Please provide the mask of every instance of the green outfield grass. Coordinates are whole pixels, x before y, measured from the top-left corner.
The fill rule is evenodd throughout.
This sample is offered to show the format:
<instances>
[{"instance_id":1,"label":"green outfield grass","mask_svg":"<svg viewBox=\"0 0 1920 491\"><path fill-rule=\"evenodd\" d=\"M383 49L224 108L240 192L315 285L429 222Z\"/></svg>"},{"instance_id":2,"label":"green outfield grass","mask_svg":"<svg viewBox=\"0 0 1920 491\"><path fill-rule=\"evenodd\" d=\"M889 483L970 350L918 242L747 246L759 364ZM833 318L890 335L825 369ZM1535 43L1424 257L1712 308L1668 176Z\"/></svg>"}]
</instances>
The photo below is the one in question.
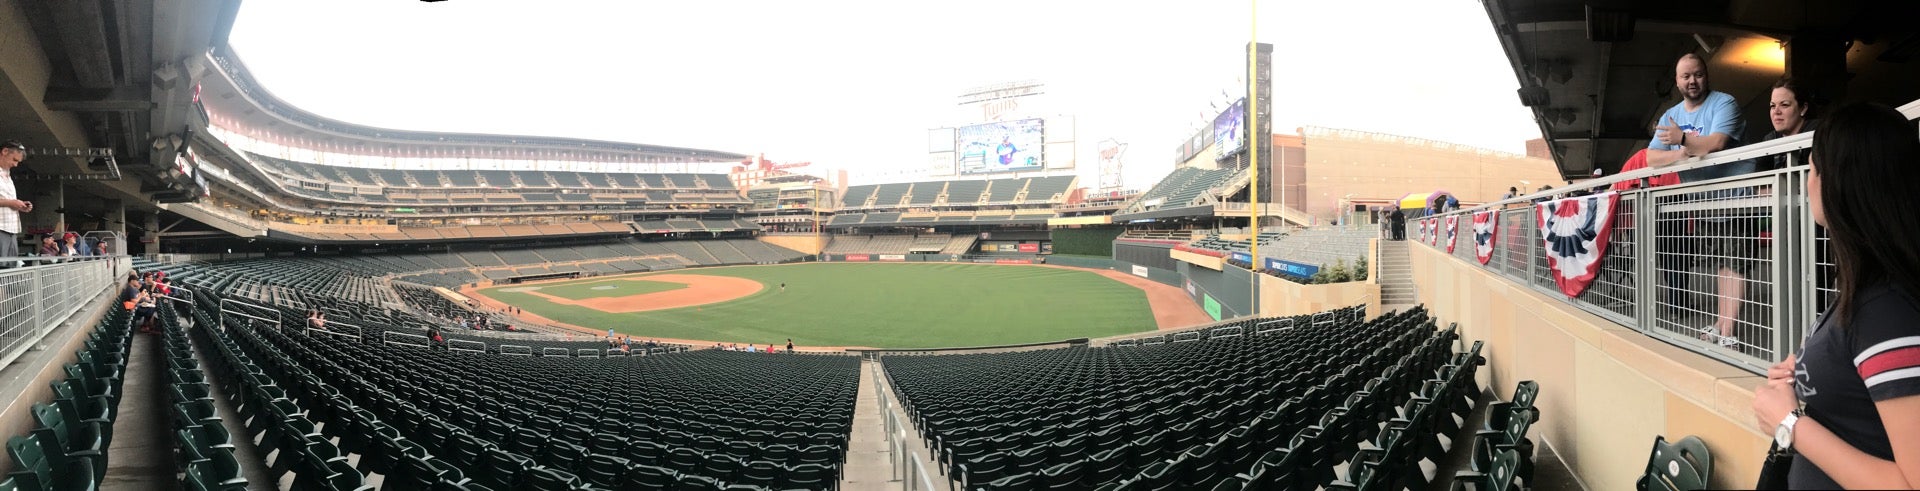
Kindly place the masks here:
<instances>
[{"instance_id":1,"label":"green outfield grass","mask_svg":"<svg viewBox=\"0 0 1920 491\"><path fill-rule=\"evenodd\" d=\"M572 300L583 300L597 298L608 298L661 292L689 288L686 284L663 281L649 281L642 278L622 278L620 279L603 279L572 282L562 285L542 285L540 291L549 295Z\"/></svg>"},{"instance_id":2,"label":"green outfield grass","mask_svg":"<svg viewBox=\"0 0 1920 491\"><path fill-rule=\"evenodd\" d=\"M597 329L609 329L639 337L656 337L783 345L789 337L800 346L864 346L890 348L914 348L1001 345L1116 335L1155 329L1155 320L1142 290L1090 272L1052 268L963 264L808 264L675 270L669 273L728 276L756 280L767 286L758 293L728 302L697 307L624 314L557 304L526 293L500 291L517 286L492 287L480 290L482 294L556 321ZM587 286L607 279L538 285L542 292L559 296L554 287L605 296Z\"/></svg>"}]
</instances>

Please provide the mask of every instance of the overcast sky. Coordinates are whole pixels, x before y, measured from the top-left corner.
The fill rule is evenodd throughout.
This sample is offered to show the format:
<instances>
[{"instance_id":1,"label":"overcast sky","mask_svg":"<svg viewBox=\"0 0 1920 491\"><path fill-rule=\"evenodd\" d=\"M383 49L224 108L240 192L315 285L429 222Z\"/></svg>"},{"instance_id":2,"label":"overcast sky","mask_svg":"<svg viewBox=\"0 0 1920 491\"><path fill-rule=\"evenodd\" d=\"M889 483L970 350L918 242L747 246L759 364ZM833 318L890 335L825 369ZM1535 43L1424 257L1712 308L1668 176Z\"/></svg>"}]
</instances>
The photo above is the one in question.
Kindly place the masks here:
<instances>
[{"instance_id":1,"label":"overcast sky","mask_svg":"<svg viewBox=\"0 0 1920 491\"><path fill-rule=\"evenodd\" d=\"M838 1L703 1L697 2L456 0L432 3L385 0L336 0L323 2L245 1L229 41L267 89L296 106L342 121L396 129L560 136L715 149L858 171L926 166L928 128L977 122L978 112L963 111L955 98L967 87L1024 79L1045 81L1047 94L1027 107L1076 116L1082 185L1097 184L1096 143L1109 138L1126 143L1127 188L1144 189L1171 170L1176 146L1212 115L1223 91L1240 95L1250 18L1248 1L1136 2L974 0L963 2ZM1274 44L1274 128L1285 134L1304 124L1413 136L1518 153L1539 131L1515 95L1517 82L1478 0L1267 1L1258 4L1258 41Z\"/></svg>"}]
</instances>

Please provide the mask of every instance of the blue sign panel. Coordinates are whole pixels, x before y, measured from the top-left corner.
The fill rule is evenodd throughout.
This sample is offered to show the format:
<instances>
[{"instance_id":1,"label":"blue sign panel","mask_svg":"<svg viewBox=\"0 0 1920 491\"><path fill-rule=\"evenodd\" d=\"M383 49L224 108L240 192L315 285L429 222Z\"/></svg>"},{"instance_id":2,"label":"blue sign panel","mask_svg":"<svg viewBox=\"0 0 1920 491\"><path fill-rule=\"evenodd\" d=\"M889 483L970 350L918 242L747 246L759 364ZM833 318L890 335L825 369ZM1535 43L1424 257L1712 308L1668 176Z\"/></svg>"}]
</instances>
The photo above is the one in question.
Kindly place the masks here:
<instances>
[{"instance_id":1,"label":"blue sign panel","mask_svg":"<svg viewBox=\"0 0 1920 491\"><path fill-rule=\"evenodd\" d=\"M1321 269L1317 266L1304 264L1272 258L1266 258L1266 262L1265 269L1271 269L1281 271L1289 275L1301 277L1310 277Z\"/></svg>"}]
</instances>

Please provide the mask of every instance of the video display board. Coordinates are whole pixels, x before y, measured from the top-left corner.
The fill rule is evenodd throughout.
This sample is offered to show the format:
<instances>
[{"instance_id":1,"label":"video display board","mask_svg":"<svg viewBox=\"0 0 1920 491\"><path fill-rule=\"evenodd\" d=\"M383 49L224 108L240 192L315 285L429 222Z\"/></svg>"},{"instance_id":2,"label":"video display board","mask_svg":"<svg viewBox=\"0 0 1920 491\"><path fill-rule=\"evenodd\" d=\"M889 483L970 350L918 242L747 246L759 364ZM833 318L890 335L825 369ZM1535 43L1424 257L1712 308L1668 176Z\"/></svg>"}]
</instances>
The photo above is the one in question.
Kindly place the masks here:
<instances>
[{"instance_id":1,"label":"video display board","mask_svg":"<svg viewBox=\"0 0 1920 491\"><path fill-rule=\"evenodd\" d=\"M1213 133L1219 159L1228 159L1243 148L1245 139L1245 98L1232 104L1218 115L1213 123Z\"/></svg>"},{"instance_id":2,"label":"video display board","mask_svg":"<svg viewBox=\"0 0 1920 491\"><path fill-rule=\"evenodd\" d=\"M1037 118L966 126L955 129L956 170L959 175L982 174L1041 170L1044 165L1044 120Z\"/></svg>"}]
</instances>

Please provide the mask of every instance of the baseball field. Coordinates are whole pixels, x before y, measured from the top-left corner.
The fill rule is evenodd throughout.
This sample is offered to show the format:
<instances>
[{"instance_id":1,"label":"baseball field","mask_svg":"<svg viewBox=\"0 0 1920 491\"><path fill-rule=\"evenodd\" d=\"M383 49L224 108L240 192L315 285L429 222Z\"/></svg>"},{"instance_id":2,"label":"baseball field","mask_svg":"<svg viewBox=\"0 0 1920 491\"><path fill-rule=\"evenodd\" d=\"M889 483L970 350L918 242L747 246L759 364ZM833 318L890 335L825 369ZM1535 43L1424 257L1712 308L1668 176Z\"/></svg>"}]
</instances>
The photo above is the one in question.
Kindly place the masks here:
<instances>
[{"instance_id":1,"label":"baseball field","mask_svg":"<svg viewBox=\"0 0 1920 491\"><path fill-rule=\"evenodd\" d=\"M550 321L604 334L607 329L641 338L784 345L789 337L799 346L905 348L1000 345L1116 335L1207 321L1205 316L1175 288L1117 273L1052 267L930 263L807 263L789 265L706 268L528 284L493 286L470 292L491 304L506 304Z\"/></svg>"}]
</instances>

